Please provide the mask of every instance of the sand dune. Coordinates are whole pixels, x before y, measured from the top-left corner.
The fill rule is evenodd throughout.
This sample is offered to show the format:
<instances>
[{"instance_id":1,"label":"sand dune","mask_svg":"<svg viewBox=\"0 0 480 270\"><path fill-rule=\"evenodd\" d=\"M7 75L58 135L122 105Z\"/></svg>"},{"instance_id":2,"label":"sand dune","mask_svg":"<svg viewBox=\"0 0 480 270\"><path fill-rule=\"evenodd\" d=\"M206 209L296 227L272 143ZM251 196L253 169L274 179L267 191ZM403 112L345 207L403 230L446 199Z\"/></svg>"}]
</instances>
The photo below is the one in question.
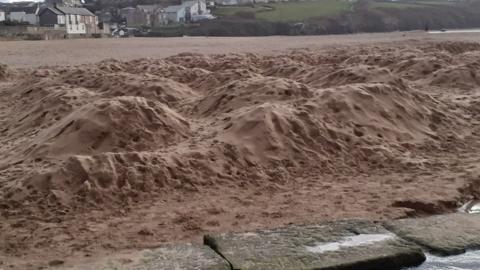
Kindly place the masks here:
<instances>
[{"instance_id":1,"label":"sand dune","mask_svg":"<svg viewBox=\"0 0 480 270\"><path fill-rule=\"evenodd\" d=\"M304 199L296 191L298 186L311 187L308 200L324 205L315 217L332 218L353 215L340 200L320 196L324 190L344 187L336 196L346 196L356 201L358 216L369 215L373 218L392 218L425 213L425 205L432 205L432 211L450 211L473 192L465 192L475 179L478 144L478 91L480 87L480 45L474 43L446 42L417 45L367 46L318 51L298 50L277 55L241 54L206 55L186 53L163 59L111 60L71 67L56 67L17 71L0 64L0 79L8 82L1 85L1 117L0 206L8 222L1 230L15 230L18 219L33 217L40 219L58 218L60 223L74 221L77 215L94 215L108 223L107 213L158 200L175 200L177 205L188 207L189 196L213 192L220 198L230 193L265 194L265 189L289 194L283 203L290 207ZM276 206L268 205L279 213L257 217L258 223L218 225L219 229L259 227L310 220L312 211L299 208L295 214L279 211ZM191 231L209 230L212 216L218 224L228 220L228 214L209 210L212 214L185 217L192 230L177 225L168 241L192 237ZM448 180L449 189L429 182L457 164L456 155L463 155L472 167L455 167L458 172L469 176L459 180ZM37 243L9 236L14 247L0 246L5 254L19 254L21 245L30 250L43 245L41 233L32 235ZM237 206L229 210L249 212L256 199L236 198ZM372 175L404 175L386 185L378 183ZM373 177L368 184L358 184L355 175ZM68 238L54 242L57 248L72 240ZM84 225L72 226L66 229L69 235ZM419 186L429 187L431 194L426 194ZM199 206L212 198L197 199ZM165 221L182 222L169 215ZM170 230L160 228L155 230L160 234ZM273 224L271 215L280 217ZM80 237L73 242L88 241ZM384 197L392 189L396 192Z\"/></svg>"}]
</instances>

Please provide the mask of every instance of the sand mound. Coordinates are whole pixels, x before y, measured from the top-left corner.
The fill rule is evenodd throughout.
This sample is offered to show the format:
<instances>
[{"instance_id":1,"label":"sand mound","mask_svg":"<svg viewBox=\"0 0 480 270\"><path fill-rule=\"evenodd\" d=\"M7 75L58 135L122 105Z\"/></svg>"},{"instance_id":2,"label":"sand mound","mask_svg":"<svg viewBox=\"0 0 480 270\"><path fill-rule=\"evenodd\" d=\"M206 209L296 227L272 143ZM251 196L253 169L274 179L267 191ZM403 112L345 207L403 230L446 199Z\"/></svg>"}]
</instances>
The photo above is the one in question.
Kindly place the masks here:
<instances>
[{"instance_id":1,"label":"sand mound","mask_svg":"<svg viewBox=\"0 0 480 270\"><path fill-rule=\"evenodd\" d=\"M439 50L443 50L448 52L452 54L461 54L470 51L479 51L480 49L480 43L472 42L447 41L447 42L436 43L432 46L426 46L422 48L424 51Z\"/></svg>"},{"instance_id":2,"label":"sand mound","mask_svg":"<svg viewBox=\"0 0 480 270\"><path fill-rule=\"evenodd\" d=\"M263 69L263 75L268 76L273 76L294 79L298 77L311 70L312 66L300 61L297 61L289 57L283 56L285 57L280 57L269 59L262 61L261 66Z\"/></svg>"},{"instance_id":3,"label":"sand mound","mask_svg":"<svg viewBox=\"0 0 480 270\"><path fill-rule=\"evenodd\" d=\"M39 157L75 154L88 154L106 152L139 151L148 149L152 150L164 147L185 139L190 135L189 124L183 118L163 104L140 97L129 97L125 96L111 99L101 99L90 104L80 107L51 127L38 134L34 141L29 154Z\"/></svg>"},{"instance_id":4,"label":"sand mound","mask_svg":"<svg viewBox=\"0 0 480 270\"><path fill-rule=\"evenodd\" d=\"M380 68L375 66L360 65L353 67L341 68L323 77L317 78L311 77L307 83L313 85L320 87L325 87L338 86L355 83L381 82L385 82L392 81L398 79L386 68Z\"/></svg>"},{"instance_id":5,"label":"sand mound","mask_svg":"<svg viewBox=\"0 0 480 270\"><path fill-rule=\"evenodd\" d=\"M204 91L209 91L213 89L224 85L229 83L233 81L245 79L256 78L260 78L262 76L249 70L243 69L228 69L228 70L212 72L196 80L192 86L196 87L196 89Z\"/></svg>"},{"instance_id":6,"label":"sand mound","mask_svg":"<svg viewBox=\"0 0 480 270\"><path fill-rule=\"evenodd\" d=\"M4 80L8 78L9 77L11 72L9 68L5 65L0 63L0 80Z\"/></svg>"},{"instance_id":7,"label":"sand mound","mask_svg":"<svg viewBox=\"0 0 480 270\"><path fill-rule=\"evenodd\" d=\"M381 83L370 83L368 84L355 84L316 91L314 97L279 104L265 103L259 106L254 106L235 111L234 116L224 120L222 140L237 146L248 159L263 163L271 161L282 161L297 165L300 160L305 165L308 160L331 160L337 158L344 160L378 163L378 159L385 159L386 154L390 160L401 152L406 151L404 143L421 143L427 141L437 142L444 135L439 126L448 126L457 124L462 122L457 116L440 113L446 108L430 97L415 91L404 85ZM383 149L373 150L375 145L382 145Z\"/></svg>"},{"instance_id":8,"label":"sand mound","mask_svg":"<svg viewBox=\"0 0 480 270\"><path fill-rule=\"evenodd\" d=\"M474 88L480 86L480 63L474 62L466 65L450 66L444 68L437 71L430 76L430 78L427 78L428 83L432 85L448 87L454 87L464 89L469 89Z\"/></svg>"},{"instance_id":9,"label":"sand mound","mask_svg":"<svg viewBox=\"0 0 480 270\"><path fill-rule=\"evenodd\" d=\"M167 58L167 60L175 64L183 66L189 68L199 68L214 72L229 69L245 69L260 73L261 72L257 67L260 57L254 54L227 54L210 56L206 56L195 54L187 53L183 53L178 55Z\"/></svg>"},{"instance_id":10,"label":"sand mound","mask_svg":"<svg viewBox=\"0 0 480 270\"><path fill-rule=\"evenodd\" d=\"M313 96L312 92L309 87L303 84L287 79L271 77L258 77L244 80L231 81L227 84L212 91L204 98L199 101L193 109L193 113L199 113L202 115L210 115L218 113L226 113L231 112L239 108L248 106L257 105L268 102L278 102L302 98L307 98Z\"/></svg>"},{"instance_id":11,"label":"sand mound","mask_svg":"<svg viewBox=\"0 0 480 270\"><path fill-rule=\"evenodd\" d=\"M194 54L183 54L161 60L145 59L126 61L107 60L93 65L39 69L4 91L0 98L8 101L8 119L2 121L6 129L0 133L3 144L0 150L9 156L1 161L0 168L8 184L0 184L0 194L24 194L20 196L6 196L9 204L13 200L20 204L26 198L33 203L47 198L60 203L65 207L115 207L174 190L190 192L204 188L234 187L274 182L279 185L305 175L354 173L375 170L402 171L415 154L427 158L434 150L450 151L462 147L469 125L467 114L473 113L472 104L445 99L439 88L460 84L464 87L479 86L476 76L478 64L451 65L466 55L458 52L457 44L445 49L433 47L429 52L416 48L364 48L315 52L304 50L273 56L245 54L203 56ZM435 85L435 95L429 91L430 86Z\"/></svg>"}]
</instances>

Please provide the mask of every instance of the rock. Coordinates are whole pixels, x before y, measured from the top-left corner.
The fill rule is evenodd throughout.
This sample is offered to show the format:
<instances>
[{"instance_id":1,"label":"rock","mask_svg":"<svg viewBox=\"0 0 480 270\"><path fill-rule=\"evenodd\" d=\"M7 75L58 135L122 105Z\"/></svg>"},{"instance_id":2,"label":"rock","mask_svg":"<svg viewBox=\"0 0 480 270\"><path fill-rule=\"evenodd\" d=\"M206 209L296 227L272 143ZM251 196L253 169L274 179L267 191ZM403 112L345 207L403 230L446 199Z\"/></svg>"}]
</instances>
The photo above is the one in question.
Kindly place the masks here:
<instances>
[{"instance_id":1,"label":"rock","mask_svg":"<svg viewBox=\"0 0 480 270\"><path fill-rule=\"evenodd\" d=\"M295 270L299 269L306 270L326 270L330 269L341 270L360 270L364 269L373 270L388 269L392 270L421 264L425 260L425 256L419 247L395 236L382 227L366 221L342 221L316 225L292 226L270 230L262 230L245 233L230 233L213 236L205 236L204 241L231 263L233 269L250 270Z\"/></svg>"},{"instance_id":2,"label":"rock","mask_svg":"<svg viewBox=\"0 0 480 270\"><path fill-rule=\"evenodd\" d=\"M230 270L229 264L211 249L207 246L191 244L170 244L151 250L146 250L121 257L110 258L106 258L101 261L94 264L84 265L79 265L73 268L68 268L74 270L94 270L98 269L107 270L146 270L169 269L194 270Z\"/></svg>"},{"instance_id":3,"label":"rock","mask_svg":"<svg viewBox=\"0 0 480 270\"><path fill-rule=\"evenodd\" d=\"M52 260L47 264L50 266L59 266L64 264L64 261L62 260L54 259L56 260Z\"/></svg>"},{"instance_id":4,"label":"rock","mask_svg":"<svg viewBox=\"0 0 480 270\"><path fill-rule=\"evenodd\" d=\"M453 214L441 215L424 218L398 220L386 223L386 227L401 237L414 242L428 249L432 252L441 255L453 255L463 253L467 249L480 248L480 215L457 213Z\"/></svg>"}]
</instances>

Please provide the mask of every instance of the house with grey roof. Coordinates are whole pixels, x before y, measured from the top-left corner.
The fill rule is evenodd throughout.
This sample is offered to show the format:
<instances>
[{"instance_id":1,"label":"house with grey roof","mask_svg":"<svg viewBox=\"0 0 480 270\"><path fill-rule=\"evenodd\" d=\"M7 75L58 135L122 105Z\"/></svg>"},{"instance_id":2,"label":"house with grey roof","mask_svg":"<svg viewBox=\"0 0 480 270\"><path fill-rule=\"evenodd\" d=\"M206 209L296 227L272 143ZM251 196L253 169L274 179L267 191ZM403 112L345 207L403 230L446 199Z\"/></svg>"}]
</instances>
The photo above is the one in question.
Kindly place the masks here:
<instances>
[{"instance_id":1,"label":"house with grey roof","mask_svg":"<svg viewBox=\"0 0 480 270\"><path fill-rule=\"evenodd\" d=\"M120 15L126 22L128 27L156 27L165 25L167 22L166 13L162 6L158 5L137 5L136 8L131 7L127 7L120 10Z\"/></svg>"},{"instance_id":2,"label":"house with grey roof","mask_svg":"<svg viewBox=\"0 0 480 270\"><path fill-rule=\"evenodd\" d=\"M57 6L55 7L48 7L42 10L39 15L40 19L40 25L44 26L55 27L65 27L67 34L71 35L94 34L99 33L98 26L98 20L97 16L85 8L75 7L63 7Z\"/></svg>"},{"instance_id":3,"label":"house with grey roof","mask_svg":"<svg viewBox=\"0 0 480 270\"><path fill-rule=\"evenodd\" d=\"M197 1L194 0L190 1L186 1L179 5L170 6L165 8L165 12L169 21L179 23L192 21L193 16L209 14L209 10L207 8L205 1L201 0Z\"/></svg>"},{"instance_id":4,"label":"house with grey roof","mask_svg":"<svg viewBox=\"0 0 480 270\"><path fill-rule=\"evenodd\" d=\"M31 4L24 6L18 5L20 6L15 6L9 7L6 13L6 20L13 22L20 23L25 23L33 25L37 25L39 19L38 15L40 10L40 8L39 4Z\"/></svg>"}]
</instances>

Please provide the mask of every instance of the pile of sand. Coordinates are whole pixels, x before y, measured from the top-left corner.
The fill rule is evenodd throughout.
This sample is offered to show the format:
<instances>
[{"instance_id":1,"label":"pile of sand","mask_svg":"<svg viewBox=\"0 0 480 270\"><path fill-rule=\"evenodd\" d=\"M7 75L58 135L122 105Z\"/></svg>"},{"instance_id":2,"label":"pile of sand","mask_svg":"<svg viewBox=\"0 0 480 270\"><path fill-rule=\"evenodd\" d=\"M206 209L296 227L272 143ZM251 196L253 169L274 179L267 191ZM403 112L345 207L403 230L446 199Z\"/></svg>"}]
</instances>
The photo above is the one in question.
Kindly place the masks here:
<instances>
[{"instance_id":1,"label":"pile of sand","mask_svg":"<svg viewBox=\"0 0 480 270\"><path fill-rule=\"evenodd\" d=\"M470 104L463 104L431 94L426 88L430 85L441 88L479 86L478 64L473 63L461 66L456 62L468 52L471 59L480 59L479 47L470 44L467 50L461 45L451 43L422 49L377 47L317 52L302 50L275 56L262 56L251 54L220 55L212 56L184 54L161 60L141 59L128 62L109 60L97 64L36 70L1 93L10 103L1 138L1 151L7 154L0 162L3 174L0 194L5 205L52 200L67 208L100 207L117 207L174 190L192 191L207 187L244 185L245 181L251 183L274 182L280 184L305 174L336 174L377 169L404 170L413 153L428 156L429 151L455 149L449 142L462 140L469 132L468 112L472 112Z\"/></svg>"},{"instance_id":2,"label":"pile of sand","mask_svg":"<svg viewBox=\"0 0 480 270\"><path fill-rule=\"evenodd\" d=\"M441 86L443 87L446 86L464 89L466 90L480 87L480 62L474 62L472 63L457 65L448 66L439 70L435 72L428 78L428 82L430 85Z\"/></svg>"},{"instance_id":3,"label":"pile of sand","mask_svg":"<svg viewBox=\"0 0 480 270\"><path fill-rule=\"evenodd\" d=\"M10 75L11 72L7 65L1 64L0 62L0 81L3 80L7 79Z\"/></svg>"}]
</instances>

